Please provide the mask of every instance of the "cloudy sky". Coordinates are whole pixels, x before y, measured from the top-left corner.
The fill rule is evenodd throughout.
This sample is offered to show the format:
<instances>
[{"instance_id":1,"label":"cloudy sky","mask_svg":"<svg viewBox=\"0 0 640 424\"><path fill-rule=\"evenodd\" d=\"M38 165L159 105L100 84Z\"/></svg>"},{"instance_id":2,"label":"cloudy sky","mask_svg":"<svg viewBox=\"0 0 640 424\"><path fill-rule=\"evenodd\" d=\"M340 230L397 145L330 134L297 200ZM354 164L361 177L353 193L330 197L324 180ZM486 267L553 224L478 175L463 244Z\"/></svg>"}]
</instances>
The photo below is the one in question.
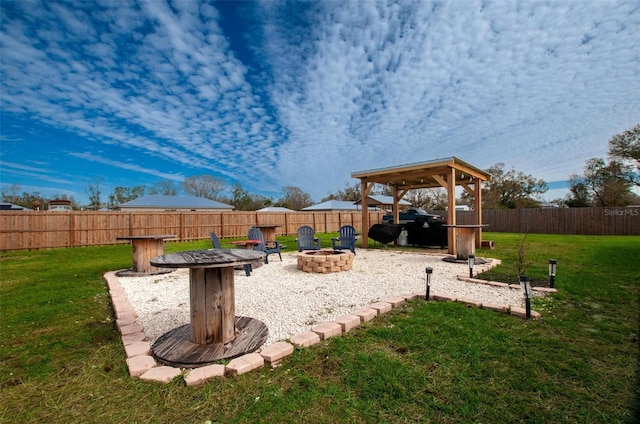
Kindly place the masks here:
<instances>
[{"instance_id":1,"label":"cloudy sky","mask_svg":"<svg viewBox=\"0 0 640 424\"><path fill-rule=\"evenodd\" d=\"M163 179L179 183L187 176L208 174L242 186L246 191L278 199L284 186L297 186L317 200L356 182L349 177L352 172L454 156L483 169L498 163L546 180L552 188L545 197L554 199L572 173L581 173L587 158L606 156L608 139L640 122L640 1L422 1L376 2L368 0L307 2L286 1L200 2L193 0L163 1L5 1L0 2L1 122L0 182L4 191L17 183L21 191L71 195L86 203L86 185L100 181L105 197L116 186L150 185Z\"/></svg>"}]
</instances>

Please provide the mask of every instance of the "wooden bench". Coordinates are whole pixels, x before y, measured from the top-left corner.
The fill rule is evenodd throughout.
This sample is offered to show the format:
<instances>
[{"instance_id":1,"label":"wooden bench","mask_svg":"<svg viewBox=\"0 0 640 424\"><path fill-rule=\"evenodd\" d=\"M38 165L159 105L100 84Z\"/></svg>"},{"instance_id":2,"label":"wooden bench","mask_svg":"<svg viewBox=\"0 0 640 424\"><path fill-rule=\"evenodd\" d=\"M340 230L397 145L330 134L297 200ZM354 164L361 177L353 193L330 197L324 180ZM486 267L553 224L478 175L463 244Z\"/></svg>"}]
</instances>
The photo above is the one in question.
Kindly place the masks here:
<instances>
[{"instance_id":1,"label":"wooden bench","mask_svg":"<svg viewBox=\"0 0 640 424\"><path fill-rule=\"evenodd\" d=\"M494 248L494 241L490 240L482 240L481 243L481 248L493 250Z\"/></svg>"}]
</instances>

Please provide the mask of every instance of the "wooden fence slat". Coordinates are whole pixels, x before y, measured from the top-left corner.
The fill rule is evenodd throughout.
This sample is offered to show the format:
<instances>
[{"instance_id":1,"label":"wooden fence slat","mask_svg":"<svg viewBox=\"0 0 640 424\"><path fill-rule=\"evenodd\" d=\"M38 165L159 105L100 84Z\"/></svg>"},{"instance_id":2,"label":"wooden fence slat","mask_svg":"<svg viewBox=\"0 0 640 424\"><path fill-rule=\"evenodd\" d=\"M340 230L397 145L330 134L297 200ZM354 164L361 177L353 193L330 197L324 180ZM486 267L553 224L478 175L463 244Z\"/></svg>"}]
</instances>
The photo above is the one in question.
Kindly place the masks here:
<instances>
[{"instance_id":1,"label":"wooden fence slat","mask_svg":"<svg viewBox=\"0 0 640 424\"><path fill-rule=\"evenodd\" d=\"M220 238L246 238L249 228L254 225L265 224L281 225L277 230L277 235L294 235L301 225L311 225L317 233L336 232L343 225L353 225L359 232L363 232L361 211L349 212L296 212L288 213L231 211L209 212L187 211L161 212L96 212L0 211L0 250L18 250L116 244L116 238L137 235L170 234L175 235L177 240L191 240L208 239L210 231L215 231ZM600 208L483 210L483 223L490 225L485 231L497 232L600 235L640 235L640 208ZM474 211L457 211L456 219L459 224L474 224ZM383 212L369 212L370 225L381 222ZM445 211L433 211L446 217Z\"/></svg>"}]
</instances>

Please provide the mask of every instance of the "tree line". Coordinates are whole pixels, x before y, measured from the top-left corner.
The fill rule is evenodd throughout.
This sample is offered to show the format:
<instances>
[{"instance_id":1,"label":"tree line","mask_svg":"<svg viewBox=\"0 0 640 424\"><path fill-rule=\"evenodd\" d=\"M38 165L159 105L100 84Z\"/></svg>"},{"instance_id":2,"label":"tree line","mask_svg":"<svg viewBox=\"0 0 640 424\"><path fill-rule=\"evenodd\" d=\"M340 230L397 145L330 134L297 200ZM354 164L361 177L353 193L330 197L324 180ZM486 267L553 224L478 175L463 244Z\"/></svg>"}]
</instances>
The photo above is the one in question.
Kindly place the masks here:
<instances>
[{"instance_id":1,"label":"tree line","mask_svg":"<svg viewBox=\"0 0 640 424\"><path fill-rule=\"evenodd\" d=\"M640 197L633 192L633 187L640 187L640 123L608 140L608 158L593 158L586 161L583 173L570 175L569 194L562 199L556 199L551 202L561 207L622 206L640 203ZM89 183L85 189L89 199L88 209L112 208L145 195L175 195L184 194L208 199L232 205L238 210L255 210L271 206L279 206L298 211L314 204L311 196L296 186L283 187L282 196L276 200L246 191L238 182L229 188L224 180L209 175L189 176L180 184L167 180L158 181L151 186L116 187L103 199L102 178ZM483 209L540 207L542 196L548 189L546 182L512 168L507 170L504 163L498 163L484 170L493 177L482 185ZM414 206L430 210L445 210L447 206L447 191L443 188L410 190L403 198ZM37 193L19 193L19 187L15 184L7 191L2 190L2 201L34 209L47 209L49 200ZM352 185L346 184L345 188L322 198L321 202L329 200L356 201L361 199L360 185L357 181ZM391 195L391 189L384 185L374 185L371 194ZM456 203L473 206L473 197L464 191ZM75 209L81 209L72 196L60 195L52 198L69 200Z\"/></svg>"}]
</instances>

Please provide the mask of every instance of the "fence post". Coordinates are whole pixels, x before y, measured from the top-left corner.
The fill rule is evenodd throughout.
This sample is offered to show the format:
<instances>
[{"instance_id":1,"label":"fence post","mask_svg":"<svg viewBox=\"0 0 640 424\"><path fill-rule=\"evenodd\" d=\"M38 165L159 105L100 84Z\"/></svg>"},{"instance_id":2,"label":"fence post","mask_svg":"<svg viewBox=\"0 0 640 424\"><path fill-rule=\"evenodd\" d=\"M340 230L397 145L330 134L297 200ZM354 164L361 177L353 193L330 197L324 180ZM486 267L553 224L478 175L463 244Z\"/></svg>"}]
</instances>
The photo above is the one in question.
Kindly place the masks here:
<instances>
[{"instance_id":1,"label":"fence post","mask_svg":"<svg viewBox=\"0 0 640 424\"><path fill-rule=\"evenodd\" d=\"M180 234L178 234L178 240L184 240L184 212L180 212Z\"/></svg>"},{"instance_id":2,"label":"fence post","mask_svg":"<svg viewBox=\"0 0 640 424\"><path fill-rule=\"evenodd\" d=\"M69 247L74 247L75 245L75 240L76 240L74 232L74 219L75 213L71 212L69 215L68 223L69 227Z\"/></svg>"}]
</instances>

